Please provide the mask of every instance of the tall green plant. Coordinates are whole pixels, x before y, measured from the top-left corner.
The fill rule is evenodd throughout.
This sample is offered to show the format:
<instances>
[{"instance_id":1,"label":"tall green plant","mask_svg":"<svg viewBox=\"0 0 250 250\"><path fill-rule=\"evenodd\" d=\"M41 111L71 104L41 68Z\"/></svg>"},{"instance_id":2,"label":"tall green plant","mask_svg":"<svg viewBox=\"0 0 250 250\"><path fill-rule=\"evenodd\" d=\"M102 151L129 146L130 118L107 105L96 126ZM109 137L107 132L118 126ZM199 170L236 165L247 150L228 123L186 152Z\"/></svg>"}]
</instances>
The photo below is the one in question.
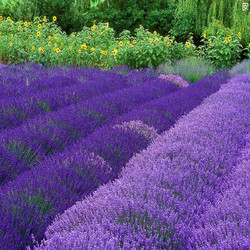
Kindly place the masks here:
<instances>
[{"instance_id":1,"label":"tall green plant","mask_svg":"<svg viewBox=\"0 0 250 250\"><path fill-rule=\"evenodd\" d=\"M219 68L231 67L236 64L240 57L239 53L240 53L242 49L242 45L240 43L240 36L236 34L227 32L224 30L220 29L216 34L216 36L215 36L204 34L204 39L201 40L205 43L199 47L200 49L200 54L204 56L206 59L210 60Z\"/></svg>"}]
</instances>

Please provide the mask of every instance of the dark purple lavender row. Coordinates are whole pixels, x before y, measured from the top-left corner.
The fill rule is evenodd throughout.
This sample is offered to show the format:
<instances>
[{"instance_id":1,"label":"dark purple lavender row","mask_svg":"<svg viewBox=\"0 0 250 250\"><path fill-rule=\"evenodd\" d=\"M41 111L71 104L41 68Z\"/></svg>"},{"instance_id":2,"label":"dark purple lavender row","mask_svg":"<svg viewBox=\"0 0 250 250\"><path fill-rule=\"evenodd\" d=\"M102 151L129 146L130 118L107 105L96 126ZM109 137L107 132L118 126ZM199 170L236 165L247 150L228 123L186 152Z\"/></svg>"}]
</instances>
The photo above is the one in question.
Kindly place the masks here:
<instances>
[{"instance_id":1,"label":"dark purple lavender row","mask_svg":"<svg viewBox=\"0 0 250 250\"><path fill-rule=\"evenodd\" d=\"M47 239L39 249L93 249L137 249L141 248L150 249L191 249L208 246L208 249L221 247L225 249L230 249L234 246L238 249L242 249L249 244L248 233L246 229L246 208L247 201L246 190L242 190L243 197L239 197L238 203L244 211L243 220L238 222L236 206L231 215L226 201L223 205L218 199L221 193L225 192L225 187L230 186L229 179L233 177L234 166L238 163L237 157L241 155L241 149L245 147L249 131L250 85L243 82L247 78L250 83L249 74L234 79L229 83L223 86L219 92L206 99L204 103L179 120L173 128L159 137L145 150L131 159L121 173L118 180L101 186L94 194L77 203L54 220L53 224L49 226L45 234ZM225 221L224 215L230 213L230 221L234 234L229 234L215 222L220 220L216 215L221 216ZM194 241L196 236L200 237L202 232L206 233L198 240L198 245ZM213 224L213 228L210 227L209 222ZM226 222L222 227L227 228ZM205 239L204 246L201 240ZM214 212L212 207L217 207ZM244 175L240 171L238 175ZM210 211L206 210L210 207Z\"/></svg>"},{"instance_id":2,"label":"dark purple lavender row","mask_svg":"<svg viewBox=\"0 0 250 250\"><path fill-rule=\"evenodd\" d=\"M69 86L74 84L78 81L83 82L91 80L115 76L121 76L120 74L116 74L115 71L104 71L100 69L88 68L68 67L68 70L59 68L49 68L47 69L36 64L25 63L27 64L16 66L8 66L1 70L0 75L0 99L16 97L19 97L23 95L28 96L35 93L40 92L48 91L52 88L57 88L65 86ZM130 70L128 76L128 85L133 85L150 79L148 78L157 78L158 74L155 70L146 69L139 72L137 72L134 70Z\"/></svg>"},{"instance_id":3,"label":"dark purple lavender row","mask_svg":"<svg viewBox=\"0 0 250 250\"><path fill-rule=\"evenodd\" d=\"M100 70L93 71L87 70L85 71L74 68L70 71L63 70L59 68L47 69L36 64L25 64L21 66L16 66L10 65L1 70L0 75L0 99L5 99L13 97L18 97L24 95L28 96L33 93L42 92L55 88L72 85L79 81L82 82L104 76Z\"/></svg>"},{"instance_id":4,"label":"dark purple lavender row","mask_svg":"<svg viewBox=\"0 0 250 250\"><path fill-rule=\"evenodd\" d=\"M115 91L111 93L95 97L75 105L71 105L56 112L52 112L45 115L40 115L23 123L20 127L12 130L4 130L0 135L0 139L1 145L7 149L11 154L16 156L20 164L17 166L8 164L8 154L0 160L0 182L2 183L12 179L21 173L24 169L28 169L37 164L48 156L64 150L64 148L89 135L97 128L109 123L113 119L131 110L139 105L148 101L171 93L179 89L179 88L170 83L168 83L163 80L155 79L135 86ZM20 171L20 165L22 170Z\"/></svg>"},{"instance_id":5,"label":"dark purple lavender row","mask_svg":"<svg viewBox=\"0 0 250 250\"><path fill-rule=\"evenodd\" d=\"M107 93L120 89L124 88L129 86L127 82L127 77L119 75L114 75L110 77L100 78L92 80L89 80L83 83L71 79L71 85L69 86L58 88L51 88L50 91L33 94L26 96L27 95L17 98L12 98L4 99L0 100L0 131L7 128L12 128L20 126L20 124L29 119L34 117L39 114L45 114L49 112L56 111L62 108L71 104L75 104L83 101L89 98L102 94ZM62 76L57 80L60 82L64 81L63 80Z\"/></svg>"},{"instance_id":6,"label":"dark purple lavender row","mask_svg":"<svg viewBox=\"0 0 250 250\"><path fill-rule=\"evenodd\" d=\"M8 244L8 242L17 242L21 245L32 242L30 237L31 231L35 236L37 240L41 240L44 234L46 227L50 223L57 213L61 213L80 199L94 191L97 187L115 179L122 168L134 154L147 147L149 144L157 135L156 131L139 121L133 121L117 125L105 126L97 130L88 137L70 148L69 150L56 156L52 159L48 159L36 168L19 176L18 178L4 187L2 191L1 202L6 205L0 210L3 220L2 226L14 232L13 234L6 232L2 240L3 244ZM211 82L211 77L197 83L185 89L189 99L184 98L183 90L179 90L168 96L175 96L169 100L179 102L183 97L185 102L190 102L191 107L201 102L204 97L218 90L220 86L225 80L217 75L218 84ZM85 161L89 151L100 156L105 160L107 167L91 166ZM24 237L20 233L20 228L14 224L13 213L10 208L15 204L18 210L16 221L23 221L23 227L27 229ZM169 102L165 97L162 97L162 111L168 108ZM171 111L179 113L179 117L184 113L176 104L176 109ZM166 124L166 129L172 126L166 120L160 120ZM155 120L156 128L159 123L157 114L155 114ZM38 214L34 214L34 207L37 207ZM17 202L22 199L23 204L19 206ZM149 102L153 108L154 101ZM32 220L24 220L24 218L32 218ZM211 88L207 88L209 83L211 83ZM193 92L192 97L187 93ZM198 89L201 93L199 98Z\"/></svg>"}]
</instances>

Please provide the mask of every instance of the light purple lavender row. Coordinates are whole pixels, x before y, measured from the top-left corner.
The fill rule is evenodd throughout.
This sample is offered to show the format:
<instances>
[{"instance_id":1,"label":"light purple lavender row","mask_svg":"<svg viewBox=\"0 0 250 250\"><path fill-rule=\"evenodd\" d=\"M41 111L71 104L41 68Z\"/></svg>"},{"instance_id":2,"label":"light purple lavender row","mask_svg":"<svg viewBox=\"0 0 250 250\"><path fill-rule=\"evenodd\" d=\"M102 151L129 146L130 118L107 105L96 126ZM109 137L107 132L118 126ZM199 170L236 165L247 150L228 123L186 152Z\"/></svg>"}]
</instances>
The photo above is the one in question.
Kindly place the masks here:
<instances>
[{"instance_id":1,"label":"light purple lavender row","mask_svg":"<svg viewBox=\"0 0 250 250\"><path fill-rule=\"evenodd\" d=\"M161 137L157 138L153 144L132 159L123 170L118 181L101 186L91 197L77 203L56 219L52 225L47 228L46 235L47 239L39 249L83 248L108 249L150 248L155 249L163 248L168 249L185 248L190 246L190 240L197 233L194 229L199 223L206 212L209 204L216 204L218 195L221 191L221 187L232 172L242 149L246 143L246 136L249 132L250 88L249 82L250 78L249 74L235 78L229 83L223 86L219 92L206 99L204 103L184 117L171 129ZM215 242L209 242L218 245L226 239L228 243L223 245L231 249L234 236L219 233ZM246 236L244 230L237 235L243 240ZM246 196L242 196L242 204L247 203Z\"/></svg>"},{"instance_id":2,"label":"light purple lavender row","mask_svg":"<svg viewBox=\"0 0 250 250\"><path fill-rule=\"evenodd\" d=\"M64 150L64 148L87 136L92 133L95 129L108 123L119 116L133 109L139 105L148 101L171 93L178 90L178 87L159 79L155 79L135 86L115 91L113 93L105 94L86 100L77 104L66 107L56 112L47 113L46 115L40 115L23 123L20 127L12 130L4 130L0 135L1 146L5 147L10 154L4 154L0 159L0 177L1 183L5 182L14 178L23 171L27 170L36 165L48 156ZM17 158L18 165L7 164L9 157L13 163L13 157Z\"/></svg>"},{"instance_id":3,"label":"light purple lavender row","mask_svg":"<svg viewBox=\"0 0 250 250\"><path fill-rule=\"evenodd\" d=\"M97 129L85 139L76 144L63 153L57 155L51 160L46 161L37 167L21 175L16 179L8 184L2 191L1 203L5 204L0 212L2 223L2 228L8 228L8 230L3 238L0 238L0 242L11 247L16 247L10 242L15 242L20 245L31 243L30 232L29 228L33 228L35 237L39 240L43 238L46 227L50 224L56 213L61 213L76 202L89 193L94 191L98 186L115 179L123 167L134 154L147 147L147 146L157 134L154 128L151 128L139 121L132 121L121 123L113 124ZM167 129L171 127L181 115L198 105L205 97L218 90L220 86L225 80L225 74L209 77L200 81L186 89L179 90L169 95L169 98L163 97L158 100L152 101L147 104L148 109L138 108L137 112L133 112L134 116L145 117L150 113L150 106L152 114L151 119L156 128ZM92 167L85 161L89 151L100 156L108 163L108 167ZM25 234L22 235L20 229L17 225L16 221L22 221L22 225L26 228ZM13 221L13 212L11 208L14 206L18 209L18 216ZM166 113L167 110L175 114L174 118L169 116L163 116L158 114ZM38 205L39 215L34 215L34 205ZM45 196L49 206L45 205ZM18 200L22 200L22 204L17 204ZM28 203L27 199L31 199L32 203ZM181 109L180 104L185 104ZM34 218L31 222L28 218ZM38 229L36 225L40 225Z\"/></svg>"},{"instance_id":4,"label":"light purple lavender row","mask_svg":"<svg viewBox=\"0 0 250 250\"><path fill-rule=\"evenodd\" d=\"M250 245L249 230L250 232L249 217L250 205L249 201L250 193L250 132L246 137L247 142L245 148L240 152L240 156L238 160L238 164L232 168L232 172L225 180L220 189L222 189L215 198L213 203L209 203L205 209L205 213L201 215L200 219L193 228L193 233L188 242L189 248L196 249L248 249Z\"/></svg>"}]
</instances>

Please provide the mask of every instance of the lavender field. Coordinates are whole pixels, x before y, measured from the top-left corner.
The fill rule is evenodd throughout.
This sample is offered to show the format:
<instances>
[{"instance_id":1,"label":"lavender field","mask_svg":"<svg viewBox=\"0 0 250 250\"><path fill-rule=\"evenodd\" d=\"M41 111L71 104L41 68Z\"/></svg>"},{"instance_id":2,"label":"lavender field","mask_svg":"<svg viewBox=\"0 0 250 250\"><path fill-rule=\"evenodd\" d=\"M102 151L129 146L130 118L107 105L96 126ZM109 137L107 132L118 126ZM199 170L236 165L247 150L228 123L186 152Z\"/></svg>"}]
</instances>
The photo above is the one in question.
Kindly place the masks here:
<instances>
[{"instance_id":1,"label":"lavender field","mask_svg":"<svg viewBox=\"0 0 250 250\"><path fill-rule=\"evenodd\" d=\"M150 68L137 71L126 67L117 67L112 70L72 66L47 68L31 62L20 65L1 66L0 73L0 249L189 249L248 249L250 245L249 234L249 223L250 111L250 75L236 67L230 72L214 72L194 82L189 82L178 74L163 74L157 70Z\"/></svg>"}]
</instances>

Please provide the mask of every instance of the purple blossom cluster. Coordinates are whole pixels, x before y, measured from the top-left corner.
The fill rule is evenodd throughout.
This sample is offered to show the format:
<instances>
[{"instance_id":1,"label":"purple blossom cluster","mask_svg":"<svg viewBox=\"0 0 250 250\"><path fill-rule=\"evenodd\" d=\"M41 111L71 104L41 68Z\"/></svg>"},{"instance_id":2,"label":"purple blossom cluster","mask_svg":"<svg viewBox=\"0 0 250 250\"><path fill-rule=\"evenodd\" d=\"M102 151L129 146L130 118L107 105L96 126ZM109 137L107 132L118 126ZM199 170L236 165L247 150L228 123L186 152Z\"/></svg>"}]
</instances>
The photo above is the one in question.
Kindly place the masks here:
<instances>
[{"instance_id":1,"label":"purple blossom cluster","mask_svg":"<svg viewBox=\"0 0 250 250\"><path fill-rule=\"evenodd\" d=\"M0 182L2 183L14 178L25 170L37 165L48 156L64 150L64 148L91 134L95 129L104 125L121 115L133 109L141 104L176 91L180 88L157 78L133 86L117 90L110 93L100 95L83 101L76 104L72 104L57 111L48 113L44 115L38 115L32 119L31 118L15 129L3 130L0 136L1 145L7 149L7 153L0 161L1 165L0 172ZM8 164L10 155L12 160L13 157L18 159L19 164L15 165Z\"/></svg>"},{"instance_id":2,"label":"purple blossom cluster","mask_svg":"<svg viewBox=\"0 0 250 250\"><path fill-rule=\"evenodd\" d=\"M46 237L42 244L34 249L162 249L193 249L197 248L208 249L247 249L250 244L249 237L249 205L248 201L249 193L249 151L249 140L250 76L246 74L232 79L228 84L222 85L220 91L205 99L202 104L180 119L173 128L156 138L150 146L133 157L119 175L119 179L101 186L92 195L77 203L54 220L45 233Z\"/></svg>"},{"instance_id":3,"label":"purple blossom cluster","mask_svg":"<svg viewBox=\"0 0 250 250\"><path fill-rule=\"evenodd\" d=\"M140 85L125 89L113 99L106 95L103 104L111 108L119 114L124 114L120 120L114 117L113 121L98 127L93 125L93 131L80 139L74 145L66 144L70 147L61 153L54 154L53 158L45 157L43 162L30 170L20 175L13 181L2 187L0 198L0 218L2 222L0 228L4 233L0 239L0 245L4 245L10 248L32 244L31 233L39 241L44 237L44 233L47 227L57 215L62 213L71 206L93 192L99 187L117 178L120 172L133 155L146 148L158 135L158 128L163 131L171 127L181 116L201 103L204 98L217 91L229 78L224 74L219 74L202 80L187 88L180 89L172 84L168 85L165 80L156 79L155 82L151 80ZM148 102L146 107L152 107L152 111L155 115L155 119L151 119L153 124L145 123L136 118L136 113L140 117L146 116L150 110L144 110L144 102ZM168 115L165 119L158 120L157 112L165 114L168 108L176 115L169 120ZM134 105L133 119L128 119L127 113ZM93 162L97 162L96 166L90 165L86 159L90 155ZM95 158L102 159L103 167L99 165ZM183 99L185 104L182 108L177 102ZM158 97L159 102L148 101ZM100 99L95 99L95 103L101 104ZM141 107L135 104L142 103ZM125 107L127 111L121 112ZM124 100L129 100L129 105ZM169 99L165 97L173 96ZM157 111L153 111L157 106ZM164 127L161 122L165 123Z\"/></svg>"},{"instance_id":4,"label":"purple blossom cluster","mask_svg":"<svg viewBox=\"0 0 250 250\"><path fill-rule=\"evenodd\" d=\"M159 78L162 79L172 82L174 84L175 84L180 87L187 87L189 86L189 82L183 79L180 75L174 74L167 74L169 75L160 74Z\"/></svg>"}]
</instances>

